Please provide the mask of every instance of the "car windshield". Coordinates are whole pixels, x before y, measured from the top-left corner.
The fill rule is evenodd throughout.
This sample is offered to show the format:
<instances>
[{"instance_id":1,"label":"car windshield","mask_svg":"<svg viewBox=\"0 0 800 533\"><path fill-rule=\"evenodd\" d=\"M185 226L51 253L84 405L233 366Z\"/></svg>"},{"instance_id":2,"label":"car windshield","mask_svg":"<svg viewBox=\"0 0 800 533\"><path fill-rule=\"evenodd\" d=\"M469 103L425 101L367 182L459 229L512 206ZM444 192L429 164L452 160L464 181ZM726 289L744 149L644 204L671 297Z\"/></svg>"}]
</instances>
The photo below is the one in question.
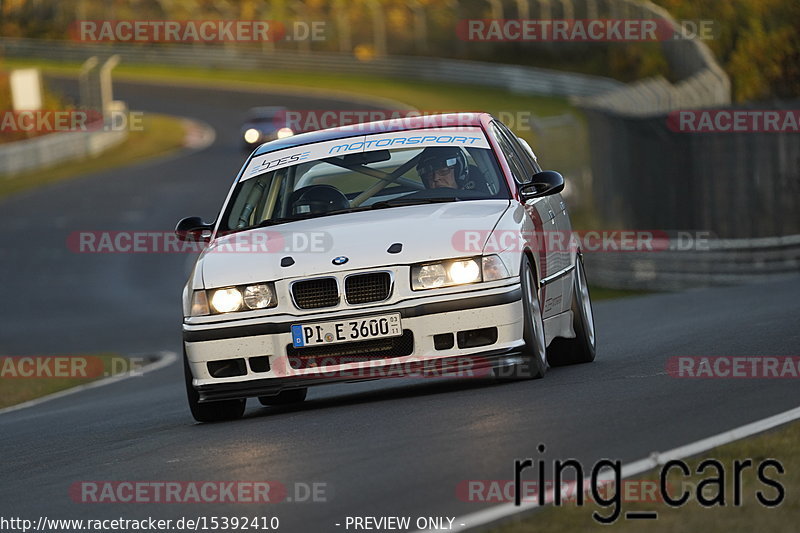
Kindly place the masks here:
<instances>
[{"instance_id":1,"label":"car windshield","mask_svg":"<svg viewBox=\"0 0 800 533\"><path fill-rule=\"evenodd\" d=\"M297 220L365 210L394 208L427 203L510 198L509 190L493 154L481 133L483 147L450 146L445 145L365 151L341 155L328 155L329 147L325 146L324 155L314 160L317 144L264 155L263 161L251 163L236 186L225 208L219 230L225 232L279 224ZM271 171L262 169L274 166L282 166Z\"/></svg>"}]
</instances>

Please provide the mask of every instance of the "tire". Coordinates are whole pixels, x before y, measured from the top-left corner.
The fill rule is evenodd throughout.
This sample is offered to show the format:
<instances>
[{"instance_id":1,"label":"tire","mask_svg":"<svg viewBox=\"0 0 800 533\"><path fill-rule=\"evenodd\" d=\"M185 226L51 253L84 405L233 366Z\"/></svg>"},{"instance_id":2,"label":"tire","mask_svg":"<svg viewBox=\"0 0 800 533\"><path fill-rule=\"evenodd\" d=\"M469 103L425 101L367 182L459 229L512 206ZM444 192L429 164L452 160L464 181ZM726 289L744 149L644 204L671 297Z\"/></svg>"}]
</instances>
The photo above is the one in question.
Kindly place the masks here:
<instances>
[{"instance_id":1,"label":"tire","mask_svg":"<svg viewBox=\"0 0 800 533\"><path fill-rule=\"evenodd\" d=\"M281 391L279 394L272 396L262 396L258 398L261 405L266 406L288 405L303 402L306 398L308 390L307 388L303 388L299 389L294 389Z\"/></svg>"},{"instance_id":2,"label":"tire","mask_svg":"<svg viewBox=\"0 0 800 533\"><path fill-rule=\"evenodd\" d=\"M571 308L573 315L573 328L577 337L571 339L559 338L554 339L548 349L548 363L553 367L587 363L594 361L596 354L596 337L593 314L590 296L581 254L578 254L575 270Z\"/></svg>"},{"instance_id":3,"label":"tire","mask_svg":"<svg viewBox=\"0 0 800 533\"><path fill-rule=\"evenodd\" d=\"M540 304L532 266L528 257L523 256L520 272L523 308L523 338L525 342L522 352L523 362L507 369L498 369L497 377L501 379L541 379L545 374L547 369L546 346L541 308Z\"/></svg>"},{"instance_id":4,"label":"tire","mask_svg":"<svg viewBox=\"0 0 800 533\"><path fill-rule=\"evenodd\" d=\"M187 398L192 415L197 422L215 422L239 419L244 413L246 405L246 399L227 400L205 403L199 403L199 395L192 385L193 378L184 349L184 370Z\"/></svg>"}]
</instances>

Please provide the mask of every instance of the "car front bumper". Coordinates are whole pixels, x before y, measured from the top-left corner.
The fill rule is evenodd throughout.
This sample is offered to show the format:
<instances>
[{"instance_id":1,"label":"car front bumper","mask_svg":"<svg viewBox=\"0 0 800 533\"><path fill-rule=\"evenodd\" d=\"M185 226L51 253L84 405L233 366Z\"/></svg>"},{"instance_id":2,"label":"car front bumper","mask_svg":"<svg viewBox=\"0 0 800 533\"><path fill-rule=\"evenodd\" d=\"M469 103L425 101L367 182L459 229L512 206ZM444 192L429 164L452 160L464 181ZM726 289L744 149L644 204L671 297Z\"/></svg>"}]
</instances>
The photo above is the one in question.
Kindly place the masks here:
<instances>
[{"instance_id":1,"label":"car front bumper","mask_svg":"<svg viewBox=\"0 0 800 533\"><path fill-rule=\"evenodd\" d=\"M272 319L246 323L184 324L183 335L186 355L201 402L258 396L270 396L285 390L339 382L367 380L410 375L432 377L442 376L471 377L485 376L490 368L506 365L524 344L520 285L452 295L446 300L431 301L421 298L412 304L380 307L357 311L351 310L292 318L286 321ZM291 325L297 324L361 318L396 312L400 313L404 335L413 339L413 347L407 347L402 355L377 353L366 360L358 360L370 341L341 344L342 351L358 354L351 356L322 357L320 366L297 363L311 348L292 350ZM212 369L228 365L238 374L228 376L212 375ZM451 334L452 347L440 342Z\"/></svg>"}]
</instances>

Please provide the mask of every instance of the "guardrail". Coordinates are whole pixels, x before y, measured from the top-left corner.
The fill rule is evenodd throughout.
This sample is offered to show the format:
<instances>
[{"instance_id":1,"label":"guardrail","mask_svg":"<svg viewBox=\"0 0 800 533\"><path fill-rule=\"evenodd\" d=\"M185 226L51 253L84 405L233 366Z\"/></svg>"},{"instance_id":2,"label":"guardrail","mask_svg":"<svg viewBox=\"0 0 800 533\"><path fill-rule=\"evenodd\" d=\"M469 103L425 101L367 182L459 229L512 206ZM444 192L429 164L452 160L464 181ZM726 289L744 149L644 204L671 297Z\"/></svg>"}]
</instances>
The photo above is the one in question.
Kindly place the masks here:
<instances>
[{"instance_id":1,"label":"guardrail","mask_svg":"<svg viewBox=\"0 0 800 533\"><path fill-rule=\"evenodd\" d=\"M29 171L42 170L56 165L65 161L95 157L105 151L123 142L128 136L128 130L117 131L75 132L55 133L30 139L0 145L0 175L6 178Z\"/></svg>"},{"instance_id":2,"label":"guardrail","mask_svg":"<svg viewBox=\"0 0 800 533\"><path fill-rule=\"evenodd\" d=\"M640 81L598 96L579 98L578 103L585 111L589 127L594 205L604 223L615 227L690 230L703 228L720 237L703 250L650 253L587 253L587 272L592 282L606 287L659 290L749 282L800 273L800 176L798 170L800 143L796 133L691 133L670 128L668 118L671 111L705 108L731 108L731 82L705 43L693 38L662 43L663 51L673 73L679 78L674 84L661 77ZM660 17L680 29L666 11L650 3L618 0L642 18ZM796 102L771 103L770 108L796 109Z\"/></svg>"},{"instance_id":3,"label":"guardrail","mask_svg":"<svg viewBox=\"0 0 800 533\"><path fill-rule=\"evenodd\" d=\"M710 240L704 250L648 252L601 252L584 254L588 278L591 283L601 286L629 289L654 290L669 290L718 285L729 285L768 280L797 274L800 270L800 234L791 236L755 239L724 239Z\"/></svg>"}]
</instances>

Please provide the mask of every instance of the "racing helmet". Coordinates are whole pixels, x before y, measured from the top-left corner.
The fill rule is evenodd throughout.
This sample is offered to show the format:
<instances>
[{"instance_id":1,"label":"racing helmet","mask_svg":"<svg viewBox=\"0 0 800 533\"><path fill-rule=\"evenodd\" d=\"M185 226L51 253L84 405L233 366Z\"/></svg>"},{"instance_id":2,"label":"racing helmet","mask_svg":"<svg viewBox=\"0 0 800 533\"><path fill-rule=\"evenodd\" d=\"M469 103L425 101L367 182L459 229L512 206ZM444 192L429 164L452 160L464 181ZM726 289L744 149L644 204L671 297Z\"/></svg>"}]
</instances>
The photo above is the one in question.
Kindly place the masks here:
<instances>
[{"instance_id":1,"label":"racing helmet","mask_svg":"<svg viewBox=\"0 0 800 533\"><path fill-rule=\"evenodd\" d=\"M453 146L443 146L441 147L431 147L425 148L421 154L416 168L419 175L424 181L431 179L436 171L443 168L453 167L456 184L463 189L468 182L469 174L469 167L466 155L461 147Z\"/></svg>"},{"instance_id":2,"label":"racing helmet","mask_svg":"<svg viewBox=\"0 0 800 533\"><path fill-rule=\"evenodd\" d=\"M325 184L321 184L303 187L294 191L289 198L289 205L291 210L291 214L295 215L323 213L345 209L351 207L349 201L343 193L335 187Z\"/></svg>"}]
</instances>

